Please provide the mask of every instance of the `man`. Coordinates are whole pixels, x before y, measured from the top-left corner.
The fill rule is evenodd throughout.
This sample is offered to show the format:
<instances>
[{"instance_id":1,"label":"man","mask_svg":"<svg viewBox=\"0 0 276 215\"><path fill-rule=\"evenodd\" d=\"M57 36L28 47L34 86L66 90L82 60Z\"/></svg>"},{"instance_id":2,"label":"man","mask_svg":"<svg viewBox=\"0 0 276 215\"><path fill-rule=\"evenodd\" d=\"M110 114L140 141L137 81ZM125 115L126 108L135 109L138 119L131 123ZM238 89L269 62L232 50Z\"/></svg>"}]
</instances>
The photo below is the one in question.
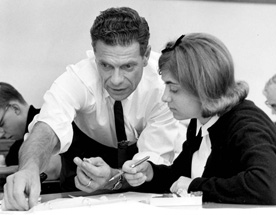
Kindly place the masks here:
<instances>
[{"instance_id":1,"label":"man","mask_svg":"<svg viewBox=\"0 0 276 215\"><path fill-rule=\"evenodd\" d=\"M272 114L276 114L276 75L273 75L267 82L264 88L263 93L266 98L265 104L269 107L271 108Z\"/></svg>"},{"instance_id":2,"label":"man","mask_svg":"<svg viewBox=\"0 0 276 215\"><path fill-rule=\"evenodd\" d=\"M0 115L0 129L2 134L1 138L16 140L11 146L5 158L5 164L8 166L14 166L18 165L18 153L21 146L23 142L23 138L27 130L28 126L33 119L35 115L39 113L40 110L35 108L34 106L28 104L21 94L11 85L7 83L0 82L0 107L2 115ZM47 177L47 179L51 180L58 179L60 174L61 164L60 155L55 155L57 156L52 156L47 169L44 173Z\"/></svg>"},{"instance_id":3,"label":"man","mask_svg":"<svg viewBox=\"0 0 276 215\"><path fill-rule=\"evenodd\" d=\"M157 72L157 62L159 55L152 53L149 44L149 28L146 20L133 9L123 7L121 8L111 8L104 11L97 17L91 29L92 45L94 53L88 51L88 58L75 65L67 66L67 71L58 78L44 96L45 101L37 118L33 121L30 134L22 146L20 157L20 170L7 178L7 182L4 188L4 202L7 210L27 210L36 204L39 196L40 186L38 182L38 173L44 170L47 162L52 154L63 153L68 149L72 141L73 131L71 124L73 119L77 125L89 138L90 148L79 151L74 161L77 166L77 174L75 182L77 188L86 192L91 192L101 189L118 189L123 181L121 176L110 182L108 180L118 173L125 160L132 158L139 159L149 154L151 161L157 164L169 164L173 161L175 145L182 144L185 138L186 127L174 119L166 104L161 101L164 85ZM113 114L119 109L121 114L123 110L123 119ZM78 150L78 146L73 139L73 147ZM124 128L118 131L123 121ZM65 161L65 169L69 166ZM68 172L72 173L70 166Z\"/></svg>"}]
</instances>

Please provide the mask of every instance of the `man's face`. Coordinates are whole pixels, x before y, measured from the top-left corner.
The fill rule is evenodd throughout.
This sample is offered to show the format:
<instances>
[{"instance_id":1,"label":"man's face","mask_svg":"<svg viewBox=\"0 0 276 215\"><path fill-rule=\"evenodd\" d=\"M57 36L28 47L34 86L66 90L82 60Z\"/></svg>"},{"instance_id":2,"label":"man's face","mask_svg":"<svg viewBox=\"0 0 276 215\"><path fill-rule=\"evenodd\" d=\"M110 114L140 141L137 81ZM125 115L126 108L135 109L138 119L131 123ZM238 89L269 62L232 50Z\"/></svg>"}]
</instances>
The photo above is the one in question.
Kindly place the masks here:
<instances>
[{"instance_id":1,"label":"man's face","mask_svg":"<svg viewBox=\"0 0 276 215\"><path fill-rule=\"evenodd\" d=\"M137 87L142 77L143 73L143 67L147 65L149 51L146 52L145 56L140 56L140 47L138 42L135 42L128 46L121 46L119 45L115 46L111 46L107 45L100 41L98 41L95 48L95 54L97 67L100 75L103 81L104 88L105 88L111 97L115 100L123 100L127 98Z\"/></svg>"},{"instance_id":2,"label":"man's face","mask_svg":"<svg viewBox=\"0 0 276 215\"><path fill-rule=\"evenodd\" d=\"M265 103L271 108L272 114L276 114L276 84L273 84L269 85L266 91L266 99L267 99Z\"/></svg>"},{"instance_id":3,"label":"man's face","mask_svg":"<svg viewBox=\"0 0 276 215\"><path fill-rule=\"evenodd\" d=\"M0 109L0 120L1 118L0 125L0 137L3 138L17 140L21 139L24 137L25 129L25 121L22 116L21 114L17 114L14 106L10 105L9 105L5 108Z\"/></svg>"}]
</instances>

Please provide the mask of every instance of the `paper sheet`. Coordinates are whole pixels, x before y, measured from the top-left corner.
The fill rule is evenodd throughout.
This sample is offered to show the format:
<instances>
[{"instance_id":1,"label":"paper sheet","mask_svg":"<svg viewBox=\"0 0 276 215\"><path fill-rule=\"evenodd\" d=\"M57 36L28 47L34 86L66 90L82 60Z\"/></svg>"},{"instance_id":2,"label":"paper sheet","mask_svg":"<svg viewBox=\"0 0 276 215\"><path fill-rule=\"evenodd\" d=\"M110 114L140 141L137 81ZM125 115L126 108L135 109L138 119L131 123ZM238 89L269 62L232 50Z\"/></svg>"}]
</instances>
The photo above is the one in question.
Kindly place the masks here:
<instances>
[{"instance_id":1,"label":"paper sheet","mask_svg":"<svg viewBox=\"0 0 276 215\"><path fill-rule=\"evenodd\" d=\"M180 197L178 197L174 194L168 195L163 194L165 195L154 195L150 198L149 203L152 205L163 207L167 207L184 206L201 206L202 204L202 196L192 196L188 195Z\"/></svg>"}]
</instances>

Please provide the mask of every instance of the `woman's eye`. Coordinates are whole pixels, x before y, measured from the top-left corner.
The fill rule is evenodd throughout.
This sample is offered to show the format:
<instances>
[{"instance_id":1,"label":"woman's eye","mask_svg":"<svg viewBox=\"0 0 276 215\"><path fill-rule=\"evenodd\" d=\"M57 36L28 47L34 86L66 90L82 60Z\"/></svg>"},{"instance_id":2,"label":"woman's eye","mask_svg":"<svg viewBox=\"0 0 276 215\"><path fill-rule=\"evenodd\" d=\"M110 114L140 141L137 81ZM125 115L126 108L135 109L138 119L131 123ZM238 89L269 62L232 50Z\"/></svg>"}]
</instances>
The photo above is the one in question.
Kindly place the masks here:
<instances>
[{"instance_id":1,"label":"woman's eye","mask_svg":"<svg viewBox=\"0 0 276 215\"><path fill-rule=\"evenodd\" d=\"M174 87L170 87L170 91L173 93L177 93L178 89Z\"/></svg>"}]
</instances>

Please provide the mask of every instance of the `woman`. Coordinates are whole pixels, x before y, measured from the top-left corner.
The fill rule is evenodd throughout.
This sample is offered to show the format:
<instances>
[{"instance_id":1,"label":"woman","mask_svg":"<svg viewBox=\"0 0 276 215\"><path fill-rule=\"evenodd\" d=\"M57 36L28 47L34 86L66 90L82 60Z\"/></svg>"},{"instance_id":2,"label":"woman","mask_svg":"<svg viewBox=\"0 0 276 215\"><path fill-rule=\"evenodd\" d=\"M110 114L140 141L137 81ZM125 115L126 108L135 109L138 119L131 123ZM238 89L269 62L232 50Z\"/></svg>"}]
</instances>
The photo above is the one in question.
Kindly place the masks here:
<instances>
[{"instance_id":1,"label":"woman","mask_svg":"<svg viewBox=\"0 0 276 215\"><path fill-rule=\"evenodd\" d=\"M122 168L126 172L125 177L131 186L138 186L144 184L140 187L150 192L174 192L203 193L203 202L217 202L243 204L276 204L276 127L267 115L250 101L245 99L248 93L248 85L244 82L236 82L234 76L234 67L231 55L223 43L212 35L196 33L182 36L174 43L168 43L159 60L159 70L166 87L162 99L167 103L175 118L179 120L191 119L187 133L187 139L183 144L182 151L171 166L156 165L151 162L145 162L134 168L129 167L135 161L127 161ZM197 141L200 146L196 147Z\"/></svg>"}]
</instances>

